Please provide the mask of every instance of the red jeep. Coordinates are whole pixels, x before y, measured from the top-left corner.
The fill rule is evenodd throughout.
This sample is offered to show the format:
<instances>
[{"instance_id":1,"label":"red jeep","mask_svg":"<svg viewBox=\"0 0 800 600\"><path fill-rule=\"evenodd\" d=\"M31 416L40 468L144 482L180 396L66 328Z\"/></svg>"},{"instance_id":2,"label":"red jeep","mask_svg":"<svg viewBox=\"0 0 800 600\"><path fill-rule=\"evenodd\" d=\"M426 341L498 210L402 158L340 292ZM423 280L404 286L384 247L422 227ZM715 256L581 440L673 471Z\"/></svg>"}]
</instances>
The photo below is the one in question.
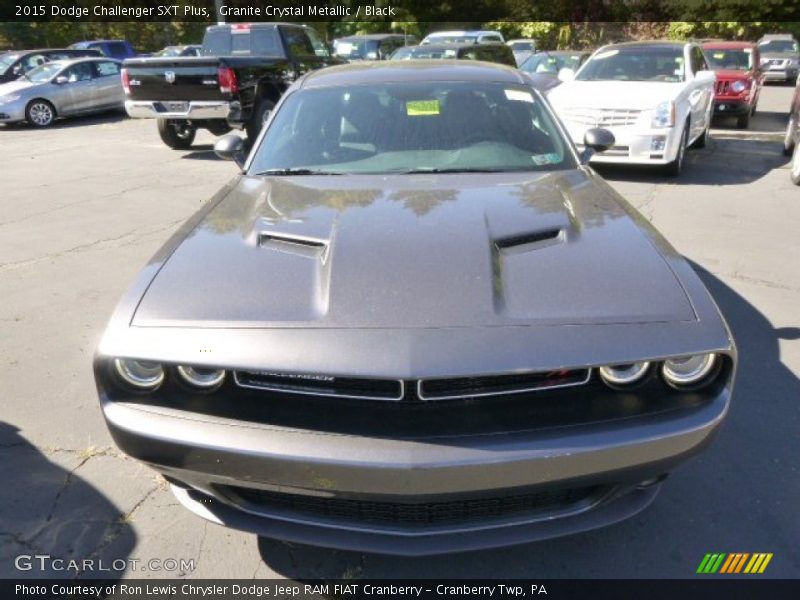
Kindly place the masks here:
<instances>
[{"instance_id":1,"label":"red jeep","mask_svg":"<svg viewBox=\"0 0 800 600\"><path fill-rule=\"evenodd\" d=\"M716 81L714 111L715 116L736 116L738 128L748 128L750 118L755 112L764 76L760 66L760 57L757 45L749 42L707 42L702 45L707 61L716 74Z\"/></svg>"}]
</instances>

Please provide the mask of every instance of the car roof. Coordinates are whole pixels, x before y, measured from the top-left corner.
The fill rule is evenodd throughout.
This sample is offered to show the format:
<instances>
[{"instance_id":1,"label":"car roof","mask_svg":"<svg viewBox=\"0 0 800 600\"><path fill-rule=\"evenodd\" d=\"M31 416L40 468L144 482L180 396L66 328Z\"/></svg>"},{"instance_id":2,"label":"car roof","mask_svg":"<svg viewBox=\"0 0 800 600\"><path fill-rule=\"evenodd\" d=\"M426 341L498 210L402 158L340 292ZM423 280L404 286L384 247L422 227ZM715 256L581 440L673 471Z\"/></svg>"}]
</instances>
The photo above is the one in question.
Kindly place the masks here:
<instances>
[{"instance_id":1,"label":"car roof","mask_svg":"<svg viewBox=\"0 0 800 600\"><path fill-rule=\"evenodd\" d=\"M567 55L584 54L588 54L591 52L587 50L554 50L552 51L537 51L530 56L545 55L560 56Z\"/></svg>"},{"instance_id":2,"label":"car roof","mask_svg":"<svg viewBox=\"0 0 800 600\"><path fill-rule=\"evenodd\" d=\"M782 34L767 34L761 37L759 41L780 40L796 40L792 34L784 33Z\"/></svg>"},{"instance_id":3,"label":"car roof","mask_svg":"<svg viewBox=\"0 0 800 600\"><path fill-rule=\"evenodd\" d=\"M343 37L337 39L337 41L344 41L364 39L371 40L378 40L392 38L414 38L417 36L411 35L407 36L401 33L379 33L375 34L352 35Z\"/></svg>"},{"instance_id":4,"label":"car roof","mask_svg":"<svg viewBox=\"0 0 800 600\"><path fill-rule=\"evenodd\" d=\"M434 49L443 49L445 50L450 49L455 50L465 48L473 49L475 48L507 46L500 41L478 44L463 42L437 43L430 43L423 45L408 46L407 48L414 50L427 51Z\"/></svg>"},{"instance_id":5,"label":"car roof","mask_svg":"<svg viewBox=\"0 0 800 600\"><path fill-rule=\"evenodd\" d=\"M487 34L499 34L500 32L496 30L443 30L429 33L427 37L439 36L456 35L464 35Z\"/></svg>"},{"instance_id":6,"label":"car roof","mask_svg":"<svg viewBox=\"0 0 800 600\"><path fill-rule=\"evenodd\" d=\"M738 41L720 41L716 42L707 42L702 44L702 48L707 49L739 49L754 48L758 46L755 43Z\"/></svg>"},{"instance_id":7,"label":"car roof","mask_svg":"<svg viewBox=\"0 0 800 600\"><path fill-rule=\"evenodd\" d=\"M683 41L652 40L650 41L638 41L615 43L602 46L601 50L607 50L619 48L656 47L660 47L682 49L688 44L694 43L693 42Z\"/></svg>"},{"instance_id":8,"label":"car roof","mask_svg":"<svg viewBox=\"0 0 800 600\"><path fill-rule=\"evenodd\" d=\"M51 65L56 65L64 67L86 62L112 62L121 64L121 61L112 58L99 56L101 57L81 57L69 59L63 59L49 62L44 64Z\"/></svg>"},{"instance_id":9,"label":"car roof","mask_svg":"<svg viewBox=\"0 0 800 600\"><path fill-rule=\"evenodd\" d=\"M303 78L300 87L311 88L331 86L394 82L468 81L473 82L503 82L511 84L525 84L521 72L514 68L498 64L473 61L440 59L434 60L383 61L350 63L312 71Z\"/></svg>"}]
</instances>

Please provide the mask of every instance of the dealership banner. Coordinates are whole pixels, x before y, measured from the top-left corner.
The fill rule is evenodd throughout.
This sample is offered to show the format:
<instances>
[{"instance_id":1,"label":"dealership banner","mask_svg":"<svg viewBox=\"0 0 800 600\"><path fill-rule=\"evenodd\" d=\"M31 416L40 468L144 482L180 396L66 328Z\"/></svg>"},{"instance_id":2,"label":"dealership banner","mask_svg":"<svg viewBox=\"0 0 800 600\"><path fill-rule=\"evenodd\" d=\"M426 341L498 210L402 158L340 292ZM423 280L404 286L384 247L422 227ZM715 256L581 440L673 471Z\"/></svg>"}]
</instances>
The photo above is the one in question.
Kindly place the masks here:
<instances>
[{"instance_id":1,"label":"dealership banner","mask_svg":"<svg viewBox=\"0 0 800 600\"><path fill-rule=\"evenodd\" d=\"M328 580L296 582L289 580L65 580L0 580L0 598L86 600L93 598L113 600L136 600L157 598L219 600L233 600L273 598L307 600L324 600L329 599L352 600L372 599L423 600L485 599L502 600L525 598L616 600L700 599L707 600L723 599L728 600L764 598L779 600L800 597L800 582L793 580L739 579L631 580L438 580L432 579L410 580Z\"/></svg>"},{"instance_id":2,"label":"dealership banner","mask_svg":"<svg viewBox=\"0 0 800 600\"><path fill-rule=\"evenodd\" d=\"M765 2L758 0L482 0L451 0L447 2L430 2L419 0L0 0L0 22L128 22L132 21L151 22L180 21L185 22L250 21L298 21L302 22L365 21L395 23L404 21L470 23L493 21L561 21L568 22L681 21L700 13L703 21L800 21L800 2Z\"/></svg>"}]
</instances>

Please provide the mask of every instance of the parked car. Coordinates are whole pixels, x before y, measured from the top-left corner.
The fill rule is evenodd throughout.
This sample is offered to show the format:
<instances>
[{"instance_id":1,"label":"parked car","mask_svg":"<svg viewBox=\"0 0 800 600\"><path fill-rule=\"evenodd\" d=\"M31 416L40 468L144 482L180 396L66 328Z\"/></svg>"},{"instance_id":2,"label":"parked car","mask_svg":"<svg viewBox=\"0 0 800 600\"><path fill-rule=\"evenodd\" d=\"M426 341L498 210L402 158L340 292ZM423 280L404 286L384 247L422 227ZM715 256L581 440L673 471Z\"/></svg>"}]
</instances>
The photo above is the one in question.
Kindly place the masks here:
<instances>
[{"instance_id":1,"label":"parked car","mask_svg":"<svg viewBox=\"0 0 800 600\"><path fill-rule=\"evenodd\" d=\"M122 61L139 55L130 42L126 40L92 40L73 43L69 48L74 49L94 49L99 51L105 56Z\"/></svg>"},{"instance_id":2,"label":"parked car","mask_svg":"<svg viewBox=\"0 0 800 600\"><path fill-rule=\"evenodd\" d=\"M422 45L430 44L469 43L477 44L480 43L504 43L505 40L501 32L490 30L451 30L435 32L427 35L421 42Z\"/></svg>"},{"instance_id":3,"label":"parked car","mask_svg":"<svg viewBox=\"0 0 800 600\"><path fill-rule=\"evenodd\" d=\"M308 71L344 61L333 56L313 28L285 23L235 23L210 26L205 30L202 57L188 57L133 59L124 62L123 81L128 99L125 105L130 117L156 119L160 139L173 150L191 148L198 128L205 128L215 135L221 135L233 128L245 128L249 138L253 141L283 92L293 80Z\"/></svg>"},{"instance_id":4,"label":"parked car","mask_svg":"<svg viewBox=\"0 0 800 600\"><path fill-rule=\"evenodd\" d=\"M565 68L577 71L592 53L588 51L568 50L562 50L560 51L544 51L533 54L522 63L519 68L527 73L546 76L550 76L556 79L560 70Z\"/></svg>"},{"instance_id":5,"label":"parked car","mask_svg":"<svg viewBox=\"0 0 800 600\"><path fill-rule=\"evenodd\" d=\"M120 62L105 58L80 58L48 62L33 69L18 80L0 85L0 123L27 122L32 126L43 128L51 125L60 118L123 108L124 96L120 76Z\"/></svg>"},{"instance_id":6,"label":"parked car","mask_svg":"<svg viewBox=\"0 0 800 600\"><path fill-rule=\"evenodd\" d=\"M761 63L766 81L781 81L793 84L797 79L800 68L800 48L796 39L791 34L772 34L763 36L758 42L758 46L761 56Z\"/></svg>"},{"instance_id":7,"label":"parked car","mask_svg":"<svg viewBox=\"0 0 800 600\"><path fill-rule=\"evenodd\" d=\"M431 44L406 47L396 50L390 58L394 60L427 59L452 59L477 60L502 64L513 67L517 67L512 51L508 46L498 43L472 44L462 44Z\"/></svg>"},{"instance_id":8,"label":"parked car","mask_svg":"<svg viewBox=\"0 0 800 600\"><path fill-rule=\"evenodd\" d=\"M154 57L162 57L160 58L168 57L191 56L201 56L202 52L202 45L174 45L172 46L168 46L160 51L153 54Z\"/></svg>"},{"instance_id":9,"label":"parked car","mask_svg":"<svg viewBox=\"0 0 800 600\"><path fill-rule=\"evenodd\" d=\"M5 53L0 56L0 84L16 80L24 74L41 65L54 60L65 60L82 57L103 56L99 51L91 49L85 50L63 49L37 49Z\"/></svg>"},{"instance_id":10,"label":"parked car","mask_svg":"<svg viewBox=\"0 0 800 600\"><path fill-rule=\"evenodd\" d=\"M356 35L340 38L334 41L334 54L340 58L350 61L355 60L386 60L396 49L417 43L417 39L414 35L409 36L402 34L385 34L376 34Z\"/></svg>"},{"instance_id":11,"label":"parked car","mask_svg":"<svg viewBox=\"0 0 800 600\"><path fill-rule=\"evenodd\" d=\"M794 94L789 111L789 117L785 133L783 145L783 151L786 156L792 156L790 171L790 175L792 180L796 185L800 185L800 147L800 80L798 80L795 89Z\"/></svg>"},{"instance_id":12,"label":"parked car","mask_svg":"<svg viewBox=\"0 0 800 600\"><path fill-rule=\"evenodd\" d=\"M631 42L605 46L596 51L575 74L568 70L562 70L562 76L568 81L550 91L548 97L576 143L580 144L587 130L594 127L607 127L614 135L616 142L612 147L591 157L597 163L622 163L644 165L661 165L667 174L675 176L682 171L686 147L704 147L707 138L713 111L715 76L709 68L700 46L694 43L672 42Z\"/></svg>"},{"instance_id":13,"label":"parked car","mask_svg":"<svg viewBox=\"0 0 800 600\"><path fill-rule=\"evenodd\" d=\"M751 117L756 111L764 76L761 67L759 51L757 45L745 42L710 42L702 45L706 58L716 77L714 104L714 115L719 116L733 116L737 118L738 128L747 128Z\"/></svg>"},{"instance_id":14,"label":"parked car","mask_svg":"<svg viewBox=\"0 0 800 600\"><path fill-rule=\"evenodd\" d=\"M667 473L706 446L730 407L736 359L735 343L713 300L690 265L633 208L582 161L546 102L518 70L485 63L432 61L428 63L357 63L311 72L288 89L246 161L239 136L227 135L215 144L219 156L236 159L243 169L156 254L118 305L97 348L93 372L106 422L119 449L163 473L181 504L215 523L295 542L392 554L420 555L503 546L587 530L631 516L651 503ZM608 131L594 128L584 139L587 149L614 143Z\"/></svg>"},{"instance_id":15,"label":"parked car","mask_svg":"<svg viewBox=\"0 0 800 600\"><path fill-rule=\"evenodd\" d=\"M513 39L507 41L506 44L511 48L518 66L522 64L531 55L536 52L536 41L533 39Z\"/></svg>"}]
</instances>

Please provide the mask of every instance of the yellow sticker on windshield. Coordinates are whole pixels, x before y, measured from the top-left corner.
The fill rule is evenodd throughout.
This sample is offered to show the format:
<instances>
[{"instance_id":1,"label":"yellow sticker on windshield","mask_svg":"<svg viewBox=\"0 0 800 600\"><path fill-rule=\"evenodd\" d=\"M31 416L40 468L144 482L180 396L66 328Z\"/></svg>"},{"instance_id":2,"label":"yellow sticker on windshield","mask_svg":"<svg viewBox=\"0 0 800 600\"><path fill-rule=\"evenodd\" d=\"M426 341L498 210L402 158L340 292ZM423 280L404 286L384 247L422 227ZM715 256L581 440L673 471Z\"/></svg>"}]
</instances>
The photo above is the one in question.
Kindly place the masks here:
<instances>
[{"instance_id":1,"label":"yellow sticker on windshield","mask_svg":"<svg viewBox=\"0 0 800 600\"><path fill-rule=\"evenodd\" d=\"M435 99L434 100L406 101L407 115L410 116L421 116L440 115L440 110L439 101Z\"/></svg>"},{"instance_id":2,"label":"yellow sticker on windshield","mask_svg":"<svg viewBox=\"0 0 800 600\"><path fill-rule=\"evenodd\" d=\"M717 52L713 54L713 58L716 59L720 60L725 58L725 56L724 52Z\"/></svg>"}]
</instances>

